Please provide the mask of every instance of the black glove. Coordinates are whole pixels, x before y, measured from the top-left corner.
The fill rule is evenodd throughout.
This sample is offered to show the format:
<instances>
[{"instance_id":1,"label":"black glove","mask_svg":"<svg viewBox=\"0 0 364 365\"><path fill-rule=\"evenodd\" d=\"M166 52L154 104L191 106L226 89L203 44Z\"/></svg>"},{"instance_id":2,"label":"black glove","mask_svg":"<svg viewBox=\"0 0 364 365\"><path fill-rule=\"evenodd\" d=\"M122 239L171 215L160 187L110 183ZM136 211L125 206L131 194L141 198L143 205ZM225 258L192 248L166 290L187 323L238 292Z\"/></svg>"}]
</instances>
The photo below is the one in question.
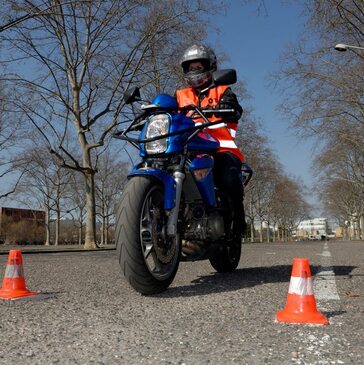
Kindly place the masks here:
<instances>
[{"instance_id":1,"label":"black glove","mask_svg":"<svg viewBox=\"0 0 364 365\"><path fill-rule=\"evenodd\" d=\"M213 117L214 113L212 112L208 112L208 113L203 111L203 115L207 118L209 118ZM202 110L206 109L209 110L216 109L212 107L207 107Z\"/></svg>"},{"instance_id":2,"label":"black glove","mask_svg":"<svg viewBox=\"0 0 364 365\"><path fill-rule=\"evenodd\" d=\"M240 118L242 113L242 109L239 103L238 102L236 95L232 92L230 88L228 88L225 92L216 108L217 109L233 109L234 111L235 112L227 113L222 113L220 114L222 119L227 122L237 122Z\"/></svg>"},{"instance_id":3,"label":"black glove","mask_svg":"<svg viewBox=\"0 0 364 365\"><path fill-rule=\"evenodd\" d=\"M234 104L232 103L225 102L222 100L216 107L217 110L232 109L234 109L235 112Z\"/></svg>"},{"instance_id":4,"label":"black glove","mask_svg":"<svg viewBox=\"0 0 364 365\"><path fill-rule=\"evenodd\" d=\"M179 110L180 110L182 114L186 115L187 114L191 111L194 111L196 107L196 105L192 104L190 104L183 107L180 107Z\"/></svg>"}]
</instances>

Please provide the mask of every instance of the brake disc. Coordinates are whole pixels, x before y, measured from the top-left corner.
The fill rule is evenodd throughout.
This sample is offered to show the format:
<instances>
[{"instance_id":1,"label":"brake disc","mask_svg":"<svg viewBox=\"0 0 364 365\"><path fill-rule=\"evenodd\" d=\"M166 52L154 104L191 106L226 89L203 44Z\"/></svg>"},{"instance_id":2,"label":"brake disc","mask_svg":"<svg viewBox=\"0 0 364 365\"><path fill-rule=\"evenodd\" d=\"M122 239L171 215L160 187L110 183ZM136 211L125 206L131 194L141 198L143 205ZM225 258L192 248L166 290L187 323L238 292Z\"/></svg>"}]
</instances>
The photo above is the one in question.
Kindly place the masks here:
<instances>
[{"instance_id":1,"label":"brake disc","mask_svg":"<svg viewBox=\"0 0 364 365\"><path fill-rule=\"evenodd\" d=\"M172 243L173 244L166 244L167 237L164 233L158 230L158 223L161 217L161 213L159 208L153 208L152 229L152 240L153 244L158 260L162 263L166 264L172 261L176 251L176 245ZM163 230L164 225L161 225Z\"/></svg>"}]
</instances>

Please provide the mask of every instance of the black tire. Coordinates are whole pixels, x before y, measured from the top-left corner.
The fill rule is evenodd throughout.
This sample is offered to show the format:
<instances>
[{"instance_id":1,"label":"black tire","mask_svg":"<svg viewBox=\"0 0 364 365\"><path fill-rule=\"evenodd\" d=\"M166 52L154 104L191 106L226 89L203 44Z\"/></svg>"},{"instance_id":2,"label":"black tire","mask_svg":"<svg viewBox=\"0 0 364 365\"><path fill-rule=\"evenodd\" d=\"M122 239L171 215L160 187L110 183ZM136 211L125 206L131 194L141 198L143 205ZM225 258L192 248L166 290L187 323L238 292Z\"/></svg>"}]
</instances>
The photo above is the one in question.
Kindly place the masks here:
<instances>
[{"instance_id":1,"label":"black tire","mask_svg":"<svg viewBox=\"0 0 364 365\"><path fill-rule=\"evenodd\" d=\"M234 271L237 267L239 263L241 255L241 238L235 238L229 242L224 244L218 252L214 256L209 259L212 266L217 272L221 273L225 273Z\"/></svg>"},{"instance_id":2,"label":"black tire","mask_svg":"<svg viewBox=\"0 0 364 365\"><path fill-rule=\"evenodd\" d=\"M136 176L129 180L123 192L121 200L116 217L116 228L115 233L118 257L123 274L132 287L137 291L145 295L149 295L159 293L167 289L174 279L179 265L181 248L181 243L179 237L172 239L167 237L166 232L167 219L163 205L164 201L164 186L158 181L150 177Z\"/></svg>"}]
</instances>

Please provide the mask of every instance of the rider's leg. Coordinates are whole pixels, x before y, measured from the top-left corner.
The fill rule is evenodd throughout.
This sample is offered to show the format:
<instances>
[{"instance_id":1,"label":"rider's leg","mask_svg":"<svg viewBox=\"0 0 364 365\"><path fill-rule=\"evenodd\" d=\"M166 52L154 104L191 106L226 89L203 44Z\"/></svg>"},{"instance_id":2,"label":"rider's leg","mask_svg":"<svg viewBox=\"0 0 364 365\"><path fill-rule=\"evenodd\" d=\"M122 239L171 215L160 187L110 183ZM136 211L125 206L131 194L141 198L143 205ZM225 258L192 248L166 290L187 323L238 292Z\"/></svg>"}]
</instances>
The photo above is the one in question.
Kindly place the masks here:
<instances>
[{"instance_id":1,"label":"rider's leg","mask_svg":"<svg viewBox=\"0 0 364 365\"><path fill-rule=\"evenodd\" d=\"M228 152L222 152L216 154L215 158L214 177L215 182L220 191L230 196L232 201L234 212L234 218L233 229L234 233L241 234L245 234L246 226L244 208L243 204L244 192L242 182L240 178L241 164L240 160L234 155Z\"/></svg>"}]
</instances>

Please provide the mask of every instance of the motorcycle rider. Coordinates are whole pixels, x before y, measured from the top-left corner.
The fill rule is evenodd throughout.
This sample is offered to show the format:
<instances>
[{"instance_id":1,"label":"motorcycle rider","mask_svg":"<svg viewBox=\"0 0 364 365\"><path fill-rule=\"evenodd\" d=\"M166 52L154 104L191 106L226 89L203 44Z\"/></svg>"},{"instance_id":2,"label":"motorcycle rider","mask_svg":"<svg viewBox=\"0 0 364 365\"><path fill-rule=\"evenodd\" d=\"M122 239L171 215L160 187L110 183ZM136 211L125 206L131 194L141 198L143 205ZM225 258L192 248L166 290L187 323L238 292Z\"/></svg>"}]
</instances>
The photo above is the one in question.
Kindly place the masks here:
<instances>
[{"instance_id":1,"label":"motorcycle rider","mask_svg":"<svg viewBox=\"0 0 364 365\"><path fill-rule=\"evenodd\" d=\"M237 128L237 124L242 114L242 109L238 102L237 98L229 86L216 86L206 90L212 83L212 74L217 68L217 61L215 53L209 48L203 45L193 45L188 48L184 52L180 63L183 69L184 78L189 88L187 88L176 91L176 95L177 101L180 107L191 105L196 105L202 108L211 109L234 109L234 112L206 115L209 121L216 121L221 120L223 123L211 126L205 129L208 133L220 142L220 147L214 157L214 180L220 191L230 196L233 204L234 213L233 230L235 235L242 236L245 232L246 226L243 202L244 193L240 174L244 156L235 143L235 137ZM193 118L195 122L202 122L201 118L197 119Z\"/></svg>"}]
</instances>

